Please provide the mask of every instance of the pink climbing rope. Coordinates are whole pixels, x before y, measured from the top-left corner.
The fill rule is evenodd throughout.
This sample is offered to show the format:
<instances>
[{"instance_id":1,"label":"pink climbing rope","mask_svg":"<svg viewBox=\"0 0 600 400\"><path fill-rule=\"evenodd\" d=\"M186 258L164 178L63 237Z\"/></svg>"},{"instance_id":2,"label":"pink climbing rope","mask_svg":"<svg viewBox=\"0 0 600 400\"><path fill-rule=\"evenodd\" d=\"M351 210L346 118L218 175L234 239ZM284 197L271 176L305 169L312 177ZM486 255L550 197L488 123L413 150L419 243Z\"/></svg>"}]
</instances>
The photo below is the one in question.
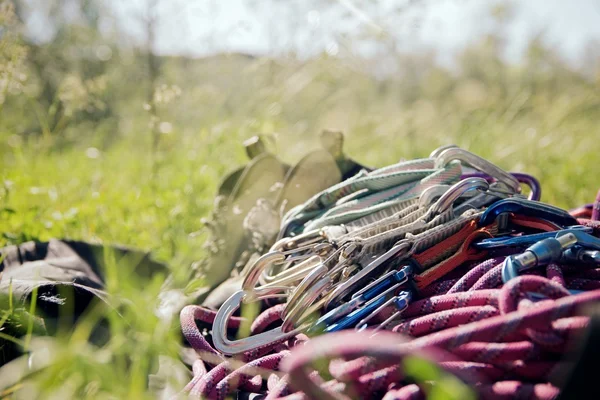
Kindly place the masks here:
<instances>
[{"instance_id":1,"label":"pink climbing rope","mask_svg":"<svg viewBox=\"0 0 600 400\"><path fill-rule=\"evenodd\" d=\"M197 358L193 364L193 377L183 391L195 398L224 399L237 391L265 394L267 399L426 399L429 382L415 382L405 373L403 361L408 357L424 358L469 386L479 399L555 399L560 394L554 377L570 365L565 359L570 343L589 326L589 318L582 312L586 306L600 302L600 268L552 264L503 283L501 275L503 256L491 258L475 265L465 265L463 272L442 278L423 289L402 314L401 319L383 331L342 331L309 338L301 334L291 340L230 359L219 353L210 342L210 330L216 312L200 306L187 306L181 312L180 318L183 335L190 346L196 350ZM265 307L251 325L251 334L258 334L280 323L284 304L270 305ZM233 316L227 328L233 332L239 328L242 319ZM379 321L386 319L396 311L389 307L378 316ZM600 230L597 220L579 220L585 225ZM539 294L540 300L531 301L531 293ZM584 291L571 295L570 289Z\"/></svg>"}]
</instances>

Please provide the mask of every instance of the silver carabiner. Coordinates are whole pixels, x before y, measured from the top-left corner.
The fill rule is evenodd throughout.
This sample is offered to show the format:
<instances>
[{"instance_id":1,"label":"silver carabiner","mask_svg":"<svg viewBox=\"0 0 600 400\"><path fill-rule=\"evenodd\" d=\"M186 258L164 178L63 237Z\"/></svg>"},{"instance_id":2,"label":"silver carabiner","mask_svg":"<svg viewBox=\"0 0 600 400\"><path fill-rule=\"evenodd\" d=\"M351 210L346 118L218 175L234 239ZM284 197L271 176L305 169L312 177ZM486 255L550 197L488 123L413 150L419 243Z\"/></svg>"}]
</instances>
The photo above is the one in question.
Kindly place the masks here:
<instances>
[{"instance_id":1,"label":"silver carabiner","mask_svg":"<svg viewBox=\"0 0 600 400\"><path fill-rule=\"evenodd\" d=\"M490 186L486 180L482 178L473 177L471 178L464 179L451 186L429 209L424 219L428 221L434 217L450 209L455 202L466 193L470 191L477 190L483 191L488 190Z\"/></svg>"},{"instance_id":2,"label":"silver carabiner","mask_svg":"<svg viewBox=\"0 0 600 400\"><path fill-rule=\"evenodd\" d=\"M305 292L301 299L299 299L291 309L282 315L283 323L281 327L283 332L287 332L293 328L298 319L300 319L305 312L326 290L332 283L332 276L326 275L313 284L311 288ZM287 311L287 306L285 310Z\"/></svg>"},{"instance_id":3,"label":"silver carabiner","mask_svg":"<svg viewBox=\"0 0 600 400\"><path fill-rule=\"evenodd\" d=\"M289 285L301 280L309 273L320 263L322 262L322 258L318 255L314 255L309 258L285 270L274 276L266 278L265 276L266 270L264 270L260 280L261 286L259 287L267 287L277 285Z\"/></svg>"},{"instance_id":4,"label":"silver carabiner","mask_svg":"<svg viewBox=\"0 0 600 400\"><path fill-rule=\"evenodd\" d=\"M223 304L218 311L213 324L212 335L213 343L216 349L223 354L231 356L249 351L275 343L283 341L296 335L308 327L308 324L287 332L283 332L281 326L268 331L242 339L236 340L230 340L227 336L227 327L229 319L247 297L254 297L255 295L242 290L236 292L228 299Z\"/></svg>"},{"instance_id":5,"label":"silver carabiner","mask_svg":"<svg viewBox=\"0 0 600 400\"><path fill-rule=\"evenodd\" d=\"M326 310L335 301L345 296L363 279L394 257L403 252L407 253L412 247L412 243L406 239L400 241L390 249L380 256L368 264L368 265L346 281L341 283L333 292L330 296L325 306Z\"/></svg>"},{"instance_id":6,"label":"silver carabiner","mask_svg":"<svg viewBox=\"0 0 600 400\"><path fill-rule=\"evenodd\" d=\"M242 284L242 289L246 292L251 292L255 290L255 287L259 280L259 278L265 269L273 264L282 263L285 259L285 255L280 252L270 252L263 255L256 260L248 270L247 274L244 278Z\"/></svg>"},{"instance_id":7,"label":"silver carabiner","mask_svg":"<svg viewBox=\"0 0 600 400\"><path fill-rule=\"evenodd\" d=\"M507 172L488 161L472 153L457 147L451 147L440 152L437 155L435 163L436 168L442 168L452 161L455 160L461 161L474 168L489 175L506 186L509 189L516 194L521 192L520 184L517 179Z\"/></svg>"},{"instance_id":8,"label":"silver carabiner","mask_svg":"<svg viewBox=\"0 0 600 400\"><path fill-rule=\"evenodd\" d=\"M429 156L431 158L438 158L440 154L444 151L448 149L454 148L458 148L460 147L454 144L448 144L450 145L445 145L438 148L432 151Z\"/></svg>"}]
</instances>

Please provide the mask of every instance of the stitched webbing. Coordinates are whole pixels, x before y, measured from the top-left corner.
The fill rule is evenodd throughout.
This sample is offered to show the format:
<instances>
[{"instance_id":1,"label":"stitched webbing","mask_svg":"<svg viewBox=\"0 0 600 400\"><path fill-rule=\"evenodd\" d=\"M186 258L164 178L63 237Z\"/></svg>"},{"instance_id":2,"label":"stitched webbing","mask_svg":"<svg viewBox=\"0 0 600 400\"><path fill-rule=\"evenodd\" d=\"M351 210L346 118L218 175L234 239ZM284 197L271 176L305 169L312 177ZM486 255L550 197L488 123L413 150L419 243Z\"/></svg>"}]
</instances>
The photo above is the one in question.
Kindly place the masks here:
<instances>
[{"instance_id":1,"label":"stitched webbing","mask_svg":"<svg viewBox=\"0 0 600 400\"><path fill-rule=\"evenodd\" d=\"M351 222L356 219L378 211L388 202L392 200L399 201L408 200L417 198L426 189L432 186L443 184L451 184L456 182L460 179L461 171L460 163L451 163L442 169L432 171L421 179L416 181L397 186L353 200L343 203L327 211L318 218L314 219L305 226L305 231L309 231L315 229L328 225L334 225Z\"/></svg>"}]
</instances>

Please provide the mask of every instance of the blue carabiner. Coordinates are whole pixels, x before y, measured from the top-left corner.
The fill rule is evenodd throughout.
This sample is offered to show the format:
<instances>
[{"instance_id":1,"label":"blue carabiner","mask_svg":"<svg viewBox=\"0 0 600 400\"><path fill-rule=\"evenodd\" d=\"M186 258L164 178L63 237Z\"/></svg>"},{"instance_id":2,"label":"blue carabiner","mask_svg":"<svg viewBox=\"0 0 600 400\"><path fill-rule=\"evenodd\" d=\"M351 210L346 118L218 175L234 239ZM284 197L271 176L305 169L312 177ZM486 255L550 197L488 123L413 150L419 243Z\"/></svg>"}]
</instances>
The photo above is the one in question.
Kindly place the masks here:
<instances>
[{"instance_id":1,"label":"blue carabiner","mask_svg":"<svg viewBox=\"0 0 600 400\"><path fill-rule=\"evenodd\" d=\"M341 319L337 322L325 328L324 332L328 333L350 328L355 326L362 320L370 314L388 301L388 297L381 295L367 303L362 307L355 310Z\"/></svg>"},{"instance_id":2,"label":"blue carabiner","mask_svg":"<svg viewBox=\"0 0 600 400\"><path fill-rule=\"evenodd\" d=\"M492 224L500 214L507 213L511 213L544 219L563 227L578 225L578 221L565 210L550 205L545 203L529 200L515 198L500 200L491 205L481 216L478 225L482 227Z\"/></svg>"},{"instance_id":3,"label":"blue carabiner","mask_svg":"<svg viewBox=\"0 0 600 400\"><path fill-rule=\"evenodd\" d=\"M338 322L324 329L326 333L339 331L353 327L358 328L366 326L367 322L378 314L384 308L393 305L399 310L393 315L394 318L400 315L401 312L405 310L409 303L412 296L411 296L410 292L402 291L397 295L390 298L384 294L380 295L369 302L363 307L349 314Z\"/></svg>"},{"instance_id":4,"label":"blue carabiner","mask_svg":"<svg viewBox=\"0 0 600 400\"><path fill-rule=\"evenodd\" d=\"M564 261L569 262L600 263L600 238L593 236L586 232L581 231L571 232L577 239L577 243L572 247L566 250L563 254ZM557 233L557 238L565 234L561 231Z\"/></svg>"},{"instance_id":5,"label":"blue carabiner","mask_svg":"<svg viewBox=\"0 0 600 400\"><path fill-rule=\"evenodd\" d=\"M556 232L552 232L554 236L539 241L527 248L522 254L507 257L503 263L502 272L502 279L504 283L518 276L522 271L539 266L546 265L552 262L567 261L600 262L600 238L593 236L581 229L563 230Z\"/></svg>"},{"instance_id":6,"label":"blue carabiner","mask_svg":"<svg viewBox=\"0 0 600 400\"><path fill-rule=\"evenodd\" d=\"M505 259L502 269L502 279L504 283L518 276L523 271L540 266L547 265L553 262L560 261L563 255L563 251L571 247L577 243L577 239L574 233L566 233L562 235L555 233L555 237L547 238L537 242L525 250L522 254L510 256Z\"/></svg>"},{"instance_id":7,"label":"blue carabiner","mask_svg":"<svg viewBox=\"0 0 600 400\"><path fill-rule=\"evenodd\" d=\"M386 290L391 286L395 284L402 284L408 281L412 273L412 267L409 265L405 265L399 270L393 270L388 272L378 279L352 295L352 299L359 297L369 300Z\"/></svg>"},{"instance_id":8,"label":"blue carabiner","mask_svg":"<svg viewBox=\"0 0 600 400\"><path fill-rule=\"evenodd\" d=\"M402 291L396 296L392 298L375 310L368 316L359 322L356 326L357 330L361 331L367 328L370 320L374 318L384 309L391 306L395 306L396 310L392 315L382 322L376 327L375 331L382 329L395 319L399 317L408 307L412 299L412 293L409 291Z\"/></svg>"},{"instance_id":9,"label":"blue carabiner","mask_svg":"<svg viewBox=\"0 0 600 400\"><path fill-rule=\"evenodd\" d=\"M563 261L576 261L596 263L600 263L600 239L588 234L582 230L569 231L563 230L564 231L554 232L555 238L547 238L540 241L527 248L524 253L516 256L510 256L506 258L503 264L501 273L503 282L505 283L512 279L517 277L522 271L539 266L546 265L552 262ZM568 290L572 294L582 293L579 290Z\"/></svg>"},{"instance_id":10,"label":"blue carabiner","mask_svg":"<svg viewBox=\"0 0 600 400\"><path fill-rule=\"evenodd\" d=\"M555 237L559 233L566 233L578 231L589 233L593 232L593 228L580 225L575 225L564 230L558 231L545 232L527 235L505 237L487 238L480 241L472 243L472 247L479 250L497 250L507 248L511 248L528 247L544 239Z\"/></svg>"},{"instance_id":11,"label":"blue carabiner","mask_svg":"<svg viewBox=\"0 0 600 400\"><path fill-rule=\"evenodd\" d=\"M577 240L577 245L585 248L591 250L600 250L600 239L582 230L577 230L579 231L570 232ZM568 232L559 231L555 233L557 239L562 236L568 234Z\"/></svg>"},{"instance_id":12,"label":"blue carabiner","mask_svg":"<svg viewBox=\"0 0 600 400\"><path fill-rule=\"evenodd\" d=\"M356 310L363 305L379 296L387 294L408 282L412 269L410 266L405 266L398 271L393 270L385 274L356 294L347 302L336 307L318 319L314 325L308 329L307 333L313 333L324 330L328 327L335 324L337 321Z\"/></svg>"},{"instance_id":13,"label":"blue carabiner","mask_svg":"<svg viewBox=\"0 0 600 400\"><path fill-rule=\"evenodd\" d=\"M591 263L600 264L600 251L596 250L589 250L580 246L576 245L571 248L566 250L563 254L563 258L565 262L574 262Z\"/></svg>"}]
</instances>

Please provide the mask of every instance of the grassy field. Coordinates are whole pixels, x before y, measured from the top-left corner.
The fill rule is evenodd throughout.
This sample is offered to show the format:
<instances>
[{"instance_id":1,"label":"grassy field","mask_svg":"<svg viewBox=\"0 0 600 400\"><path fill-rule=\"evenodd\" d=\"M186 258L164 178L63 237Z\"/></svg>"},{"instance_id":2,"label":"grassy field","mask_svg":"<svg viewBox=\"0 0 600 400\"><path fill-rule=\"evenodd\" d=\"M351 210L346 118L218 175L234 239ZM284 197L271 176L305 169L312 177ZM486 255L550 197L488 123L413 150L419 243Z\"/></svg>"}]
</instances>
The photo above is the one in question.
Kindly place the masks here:
<instances>
[{"instance_id":1,"label":"grassy field","mask_svg":"<svg viewBox=\"0 0 600 400\"><path fill-rule=\"evenodd\" d=\"M16 99L0 113L0 241L0 246L53 238L69 238L106 243L118 243L151 251L156 258L168 264L174 276L170 287L190 290L204 282L189 281L192 264L202 258L202 244L206 237L201 219L209 213L220 176L247 161L241 142L252 135L263 134L275 138L273 150L292 163L317 144L317 134L323 128L339 128L346 133L345 153L368 166L383 166L403 158L423 157L440 145L454 143L488 159L508 170L528 172L539 178L543 188L542 200L566 208L592 202L600 185L600 123L600 81L557 62L552 57L531 59L522 65L506 65L480 47L465 53L455 71L435 66L427 60L417 60L400 75L377 79L368 73L368 64L359 70L343 60L327 58L309 61L248 59L244 57L217 57L206 61L166 60L160 80L182 89L177 99L161 104L153 127L147 127L153 116L144 111L144 99L120 96L136 90L129 75L106 71L112 90L106 101L114 101L120 119L111 129L96 121L78 121L59 133L19 130L36 119L35 102ZM99 349L87 343L91 325L100 315L92 312L74 332L64 332L55 338L17 337L16 344L37 354L33 365L43 367L19 380L19 361L0 368L0 397L11 394L16 398L154 398L162 380L147 377L158 369L174 380L173 387L182 388L188 375L178 367L169 367L167 360L178 358L179 329L177 318L155 313L165 276L146 283L132 278L129 266L115 263L107 270L107 289L121 308L123 319L109 312L111 340ZM0 334L7 318L0 318Z\"/></svg>"}]
</instances>

